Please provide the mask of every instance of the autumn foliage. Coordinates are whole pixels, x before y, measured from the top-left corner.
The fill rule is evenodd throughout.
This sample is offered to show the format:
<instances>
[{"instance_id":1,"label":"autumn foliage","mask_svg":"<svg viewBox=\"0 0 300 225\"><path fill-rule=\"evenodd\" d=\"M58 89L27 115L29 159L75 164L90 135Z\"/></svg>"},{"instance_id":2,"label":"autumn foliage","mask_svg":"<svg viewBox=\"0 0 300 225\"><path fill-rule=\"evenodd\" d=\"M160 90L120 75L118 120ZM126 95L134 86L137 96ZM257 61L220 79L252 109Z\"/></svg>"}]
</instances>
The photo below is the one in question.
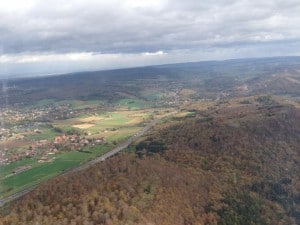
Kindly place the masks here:
<instances>
[{"instance_id":1,"label":"autumn foliage","mask_svg":"<svg viewBox=\"0 0 300 225\"><path fill-rule=\"evenodd\" d=\"M234 105L226 103L205 110L195 109L195 117L171 120L161 124L136 145L136 153L124 153L75 174L60 176L45 183L10 206L2 215L0 224L79 224L154 224L165 225L244 224L300 224L300 181L299 177L300 111L294 106L255 102L255 104L246 104Z\"/></svg>"}]
</instances>

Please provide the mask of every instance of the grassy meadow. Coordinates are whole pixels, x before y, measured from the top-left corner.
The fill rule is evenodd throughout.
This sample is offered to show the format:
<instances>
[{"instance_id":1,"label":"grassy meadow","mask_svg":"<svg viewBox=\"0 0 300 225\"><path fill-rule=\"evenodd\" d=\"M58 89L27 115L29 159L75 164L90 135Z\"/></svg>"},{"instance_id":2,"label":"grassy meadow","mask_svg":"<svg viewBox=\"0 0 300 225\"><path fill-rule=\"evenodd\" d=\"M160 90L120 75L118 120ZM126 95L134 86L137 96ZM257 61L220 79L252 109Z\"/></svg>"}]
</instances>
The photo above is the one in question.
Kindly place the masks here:
<instances>
[{"instance_id":1,"label":"grassy meadow","mask_svg":"<svg viewBox=\"0 0 300 225\"><path fill-rule=\"evenodd\" d=\"M20 191L24 189L32 186L57 175L79 165L84 162L88 161L109 151L114 146L111 144L107 144L103 145L99 145L94 147L88 152L80 152L76 151L72 152L65 152L55 155L51 161L42 163L38 163L36 160L30 159L23 159L19 161L12 163L8 165L4 165L0 166L1 175L0 182L0 195L1 197ZM15 175L12 175L12 173L16 168L27 165L25 166L31 166L31 168Z\"/></svg>"}]
</instances>

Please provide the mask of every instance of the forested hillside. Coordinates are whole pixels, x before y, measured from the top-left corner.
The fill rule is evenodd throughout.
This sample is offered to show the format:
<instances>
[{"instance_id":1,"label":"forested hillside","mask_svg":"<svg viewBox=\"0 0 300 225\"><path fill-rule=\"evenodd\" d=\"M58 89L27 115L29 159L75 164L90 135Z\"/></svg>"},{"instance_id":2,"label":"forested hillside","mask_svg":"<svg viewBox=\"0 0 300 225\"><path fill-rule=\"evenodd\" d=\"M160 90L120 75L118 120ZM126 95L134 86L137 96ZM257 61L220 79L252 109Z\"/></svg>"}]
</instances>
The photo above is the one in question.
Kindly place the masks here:
<instances>
[{"instance_id":1,"label":"forested hillside","mask_svg":"<svg viewBox=\"0 0 300 225\"><path fill-rule=\"evenodd\" d=\"M32 192L10 206L3 210L0 224L158 224L162 225L167 224L244 224L300 224L300 181L299 176L300 110L294 106L285 104L269 96L261 96L245 99L238 99L204 107L199 104L188 106L193 113L182 117L175 117L162 123L133 146L135 152L121 154L82 172L58 177L45 183Z\"/></svg>"}]
</instances>

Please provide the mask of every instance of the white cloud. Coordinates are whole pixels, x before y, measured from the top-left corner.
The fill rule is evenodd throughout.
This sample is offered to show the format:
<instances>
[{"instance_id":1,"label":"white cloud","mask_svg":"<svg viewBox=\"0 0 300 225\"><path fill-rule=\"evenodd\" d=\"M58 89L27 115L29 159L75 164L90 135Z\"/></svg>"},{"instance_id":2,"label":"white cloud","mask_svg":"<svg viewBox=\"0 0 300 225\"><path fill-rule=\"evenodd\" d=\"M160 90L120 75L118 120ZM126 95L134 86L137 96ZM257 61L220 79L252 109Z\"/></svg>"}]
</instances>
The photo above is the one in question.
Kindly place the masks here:
<instances>
[{"instance_id":1,"label":"white cloud","mask_svg":"<svg viewBox=\"0 0 300 225\"><path fill-rule=\"evenodd\" d=\"M44 62L51 61L81 61L88 60L92 59L93 55L92 53L88 53L84 52L82 53L77 53L57 54L40 54L36 53L32 54L24 54L4 55L0 56L0 63L12 63L16 64L27 63Z\"/></svg>"},{"instance_id":2,"label":"white cloud","mask_svg":"<svg viewBox=\"0 0 300 225\"><path fill-rule=\"evenodd\" d=\"M165 54L167 54L162 51L158 51L156 52L147 52L143 53L144 55L149 56L156 56Z\"/></svg>"},{"instance_id":3,"label":"white cloud","mask_svg":"<svg viewBox=\"0 0 300 225\"><path fill-rule=\"evenodd\" d=\"M125 6L130 8L137 9L143 9L143 8L148 10L149 8L152 9L162 9L162 8L165 4L166 1L162 0L129 0L125 0L124 3Z\"/></svg>"},{"instance_id":4,"label":"white cloud","mask_svg":"<svg viewBox=\"0 0 300 225\"><path fill-rule=\"evenodd\" d=\"M1 0L0 3L0 12L12 13L21 12L25 12L32 8L34 5L36 1L32 0L11 0L7 1L5 0Z\"/></svg>"}]
</instances>

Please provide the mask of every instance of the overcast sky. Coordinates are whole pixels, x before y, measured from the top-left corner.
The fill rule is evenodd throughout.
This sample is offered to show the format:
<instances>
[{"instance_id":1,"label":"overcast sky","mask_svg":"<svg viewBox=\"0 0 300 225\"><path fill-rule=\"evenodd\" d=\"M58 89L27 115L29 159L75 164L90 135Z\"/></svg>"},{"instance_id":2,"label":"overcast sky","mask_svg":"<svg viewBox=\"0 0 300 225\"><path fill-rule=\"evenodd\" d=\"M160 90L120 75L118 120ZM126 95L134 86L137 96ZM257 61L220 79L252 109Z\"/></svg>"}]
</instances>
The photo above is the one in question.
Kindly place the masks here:
<instances>
[{"instance_id":1,"label":"overcast sky","mask_svg":"<svg viewBox=\"0 0 300 225\"><path fill-rule=\"evenodd\" d=\"M215 60L234 58L261 57L272 56L300 55L300 0L210 0L204 1L196 0L31 0L0 0L0 75L10 76L16 74L20 76L115 68L190 61Z\"/></svg>"}]
</instances>

